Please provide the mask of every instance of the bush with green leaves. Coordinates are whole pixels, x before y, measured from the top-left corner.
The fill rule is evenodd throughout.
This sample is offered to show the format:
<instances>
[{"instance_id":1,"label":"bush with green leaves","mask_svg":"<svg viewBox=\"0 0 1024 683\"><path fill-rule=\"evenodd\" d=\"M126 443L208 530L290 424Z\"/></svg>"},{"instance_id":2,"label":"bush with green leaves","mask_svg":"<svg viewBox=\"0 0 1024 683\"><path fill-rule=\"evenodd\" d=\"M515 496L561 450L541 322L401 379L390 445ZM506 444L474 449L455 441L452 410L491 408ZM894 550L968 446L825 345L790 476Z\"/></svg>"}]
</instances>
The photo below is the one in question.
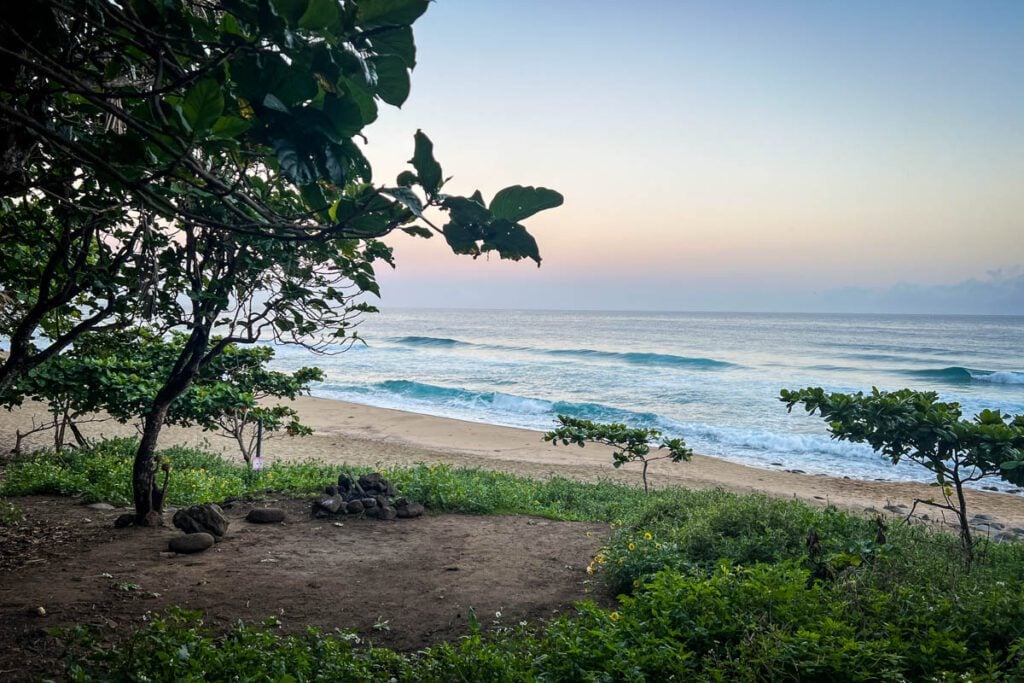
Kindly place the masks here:
<instances>
[{"instance_id":1,"label":"bush with green leaves","mask_svg":"<svg viewBox=\"0 0 1024 683\"><path fill-rule=\"evenodd\" d=\"M647 475L649 464L654 461L667 459L675 463L690 459L693 451L686 447L682 438L664 438L659 430L648 428L632 428L620 423L597 423L564 415L558 415L559 428L544 434L543 441L564 445L575 444L583 448L587 442L609 445L613 448L613 467L618 468L627 463L640 461L642 467L641 476L645 493L649 492ZM659 455L651 456L651 447L655 443Z\"/></svg>"},{"instance_id":2,"label":"bush with green leaves","mask_svg":"<svg viewBox=\"0 0 1024 683\"><path fill-rule=\"evenodd\" d=\"M905 459L927 469L934 475L939 498L916 499L913 505L924 504L952 512L958 520L965 563L970 566L975 555L964 487L990 477L998 477L1018 485L1024 484L1024 415L1009 415L997 410L983 410L971 420L964 419L959 403L940 401L936 392L922 392L905 389L888 393L874 388L870 394L827 393L820 387L793 391L781 390L780 398L789 410L801 403L809 415L819 413L828 424L831 435L835 439L867 444L895 464Z\"/></svg>"},{"instance_id":3,"label":"bush with green leaves","mask_svg":"<svg viewBox=\"0 0 1024 683\"><path fill-rule=\"evenodd\" d=\"M186 341L181 334L163 336L139 327L84 335L68 352L52 358L20 378L0 400L7 408L21 403L28 398L47 403L58 429L55 448L62 448L64 424L76 435L79 447L87 444L76 424L101 412L121 422L137 422L149 409ZM231 343L205 365L192 383L172 404L164 419L167 425L196 426L223 434L237 443L244 461L250 465L256 449L257 424L267 436L279 431L292 435L307 435L313 431L301 423L295 409L287 405L266 405L266 399L292 399L307 392L311 383L323 380L323 371L314 367L303 367L289 373L267 369L275 354L271 346L243 346Z\"/></svg>"},{"instance_id":4,"label":"bush with green leaves","mask_svg":"<svg viewBox=\"0 0 1024 683\"><path fill-rule=\"evenodd\" d=\"M876 521L799 502L713 490L659 489L646 494L637 488L609 482L587 483L557 478L535 481L498 472L436 464L385 470L402 493L427 503L432 511L529 514L612 523L614 532L591 564L591 586L603 585L620 599L613 609L586 603L550 622L488 632L472 624L464 639L405 656L378 648L354 647L358 634L285 633L276 625L219 630L203 624L197 615L176 612L155 620L125 642L91 641L84 631L72 636L69 678L82 681L118 680L128 676L156 681L219 679L242 664L251 680L379 680L425 681L730 680L1015 680L1024 674L1024 544L983 542L973 571L964 571L957 537L916 526L879 527ZM163 452L180 474L168 495L184 503L279 492L314 493L343 470L354 475L368 470L312 463L277 464L258 474L197 449L174 448ZM130 495L116 469L130 467L134 442L110 441L82 451L44 452L38 460L17 459L8 468L0 495L40 492L80 494L88 501ZM182 480L196 485L176 490Z\"/></svg>"}]
</instances>

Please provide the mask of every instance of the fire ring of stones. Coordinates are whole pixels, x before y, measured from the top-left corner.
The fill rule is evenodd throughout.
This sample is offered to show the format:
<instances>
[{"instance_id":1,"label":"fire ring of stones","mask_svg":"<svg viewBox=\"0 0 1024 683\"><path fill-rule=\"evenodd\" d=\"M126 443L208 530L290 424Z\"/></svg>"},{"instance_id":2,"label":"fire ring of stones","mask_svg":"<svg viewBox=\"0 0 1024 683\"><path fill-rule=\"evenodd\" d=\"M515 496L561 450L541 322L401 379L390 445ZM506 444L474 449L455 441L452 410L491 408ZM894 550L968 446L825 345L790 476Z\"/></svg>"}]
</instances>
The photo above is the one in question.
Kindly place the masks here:
<instances>
[{"instance_id":1,"label":"fire ring of stones","mask_svg":"<svg viewBox=\"0 0 1024 683\"><path fill-rule=\"evenodd\" d=\"M344 474L339 475L338 484L327 486L323 494L313 501L312 512L314 517L323 518L355 514L385 520L392 520L396 518L412 518L420 516L426 511L423 505L397 496L397 492L393 485L379 473L369 473L354 480Z\"/></svg>"}]
</instances>

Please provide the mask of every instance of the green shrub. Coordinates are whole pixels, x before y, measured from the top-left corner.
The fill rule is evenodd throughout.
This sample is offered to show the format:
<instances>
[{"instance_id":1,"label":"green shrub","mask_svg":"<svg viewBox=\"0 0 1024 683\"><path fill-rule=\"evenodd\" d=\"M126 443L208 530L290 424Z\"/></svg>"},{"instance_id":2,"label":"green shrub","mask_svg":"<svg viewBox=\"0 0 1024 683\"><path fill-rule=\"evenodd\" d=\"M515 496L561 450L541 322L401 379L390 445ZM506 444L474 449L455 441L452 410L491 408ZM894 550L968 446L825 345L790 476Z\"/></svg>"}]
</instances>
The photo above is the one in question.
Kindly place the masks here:
<instances>
[{"instance_id":1,"label":"green shrub","mask_svg":"<svg viewBox=\"0 0 1024 683\"><path fill-rule=\"evenodd\" d=\"M730 680L1024 680L1024 544L982 544L973 571L965 571L956 537L917 526L882 524L832 509L818 509L798 502L712 490L662 489L645 496L641 489L607 482L587 483L558 478L538 482L504 473L434 464L385 470L401 492L438 512L534 514L552 518L611 522L614 532L589 567L621 601L612 611L588 603L538 629L520 628L487 634L472 629L465 638L406 657L381 649L355 648L353 634L280 635L272 628L239 627L224 635L216 634L191 615L176 612L151 624L120 649L100 644L79 647L70 672L76 680L217 680L243 669L250 680L557 681ZM313 463L279 464L253 473L202 450L172 447L161 454L174 464L170 498L178 504L281 492L298 495L317 491L343 471L355 476L368 470ZM114 440L83 451L48 452L10 464L0 494L57 493L127 503L133 440Z\"/></svg>"},{"instance_id":2,"label":"green shrub","mask_svg":"<svg viewBox=\"0 0 1024 683\"><path fill-rule=\"evenodd\" d=\"M23 514L21 509L17 506L6 500L0 499L0 526L8 526L20 523L23 519Z\"/></svg>"}]
</instances>

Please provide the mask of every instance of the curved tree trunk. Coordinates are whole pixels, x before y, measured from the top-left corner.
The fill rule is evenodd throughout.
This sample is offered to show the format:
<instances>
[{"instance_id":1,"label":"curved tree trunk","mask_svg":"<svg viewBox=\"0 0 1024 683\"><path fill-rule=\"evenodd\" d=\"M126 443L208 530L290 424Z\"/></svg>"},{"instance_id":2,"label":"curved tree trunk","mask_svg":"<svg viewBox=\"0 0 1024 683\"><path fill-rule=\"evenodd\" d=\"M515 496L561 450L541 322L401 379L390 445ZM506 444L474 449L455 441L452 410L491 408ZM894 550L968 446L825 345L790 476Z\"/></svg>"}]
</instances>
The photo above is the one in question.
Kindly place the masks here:
<instances>
[{"instance_id":1,"label":"curved tree trunk","mask_svg":"<svg viewBox=\"0 0 1024 683\"><path fill-rule=\"evenodd\" d=\"M158 437L172 403L186 390L198 374L207 351L210 331L204 327L196 327L192 332L163 386L157 394L149 412L145 416L142 435L133 466L133 497L135 506L136 524L142 526L158 526L162 524L162 495L155 486L156 475L155 454Z\"/></svg>"},{"instance_id":2,"label":"curved tree trunk","mask_svg":"<svg viewBox=\"0 0 1024 683\"><path fill-rule=\"evenodd\" d=\"M143 526L160 526L162 522L161 510L154 509L153 493L155 486L156 469L154 459L158 436L173 398L160 406L155 405L146 417L142 436L133 467L133 495L136 513L136 524Z\"/></svg>"}]
</instances>

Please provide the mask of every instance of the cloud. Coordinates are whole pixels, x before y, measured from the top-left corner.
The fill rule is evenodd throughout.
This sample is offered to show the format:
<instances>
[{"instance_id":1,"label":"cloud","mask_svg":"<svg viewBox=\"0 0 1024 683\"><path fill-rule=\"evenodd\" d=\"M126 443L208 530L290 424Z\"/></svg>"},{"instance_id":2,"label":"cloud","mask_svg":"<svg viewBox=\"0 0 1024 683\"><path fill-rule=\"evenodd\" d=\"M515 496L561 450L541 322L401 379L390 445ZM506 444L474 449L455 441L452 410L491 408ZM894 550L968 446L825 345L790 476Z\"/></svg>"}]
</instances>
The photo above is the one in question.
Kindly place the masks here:
<instances>
[{"instance_id":1,"label":"cloud","mask_svg":"<svg viewBox=\"0 0 1024 683\"><path fill-rule=\"evenodd\" d=\"M949 284L900 283L884 288L848 287L822 291L816 310L829 310L839 312L890 313L1023 315L1024 311L1024 268L1016 266L988 271L986 276Z\"/></svg>"}]
</instances>

